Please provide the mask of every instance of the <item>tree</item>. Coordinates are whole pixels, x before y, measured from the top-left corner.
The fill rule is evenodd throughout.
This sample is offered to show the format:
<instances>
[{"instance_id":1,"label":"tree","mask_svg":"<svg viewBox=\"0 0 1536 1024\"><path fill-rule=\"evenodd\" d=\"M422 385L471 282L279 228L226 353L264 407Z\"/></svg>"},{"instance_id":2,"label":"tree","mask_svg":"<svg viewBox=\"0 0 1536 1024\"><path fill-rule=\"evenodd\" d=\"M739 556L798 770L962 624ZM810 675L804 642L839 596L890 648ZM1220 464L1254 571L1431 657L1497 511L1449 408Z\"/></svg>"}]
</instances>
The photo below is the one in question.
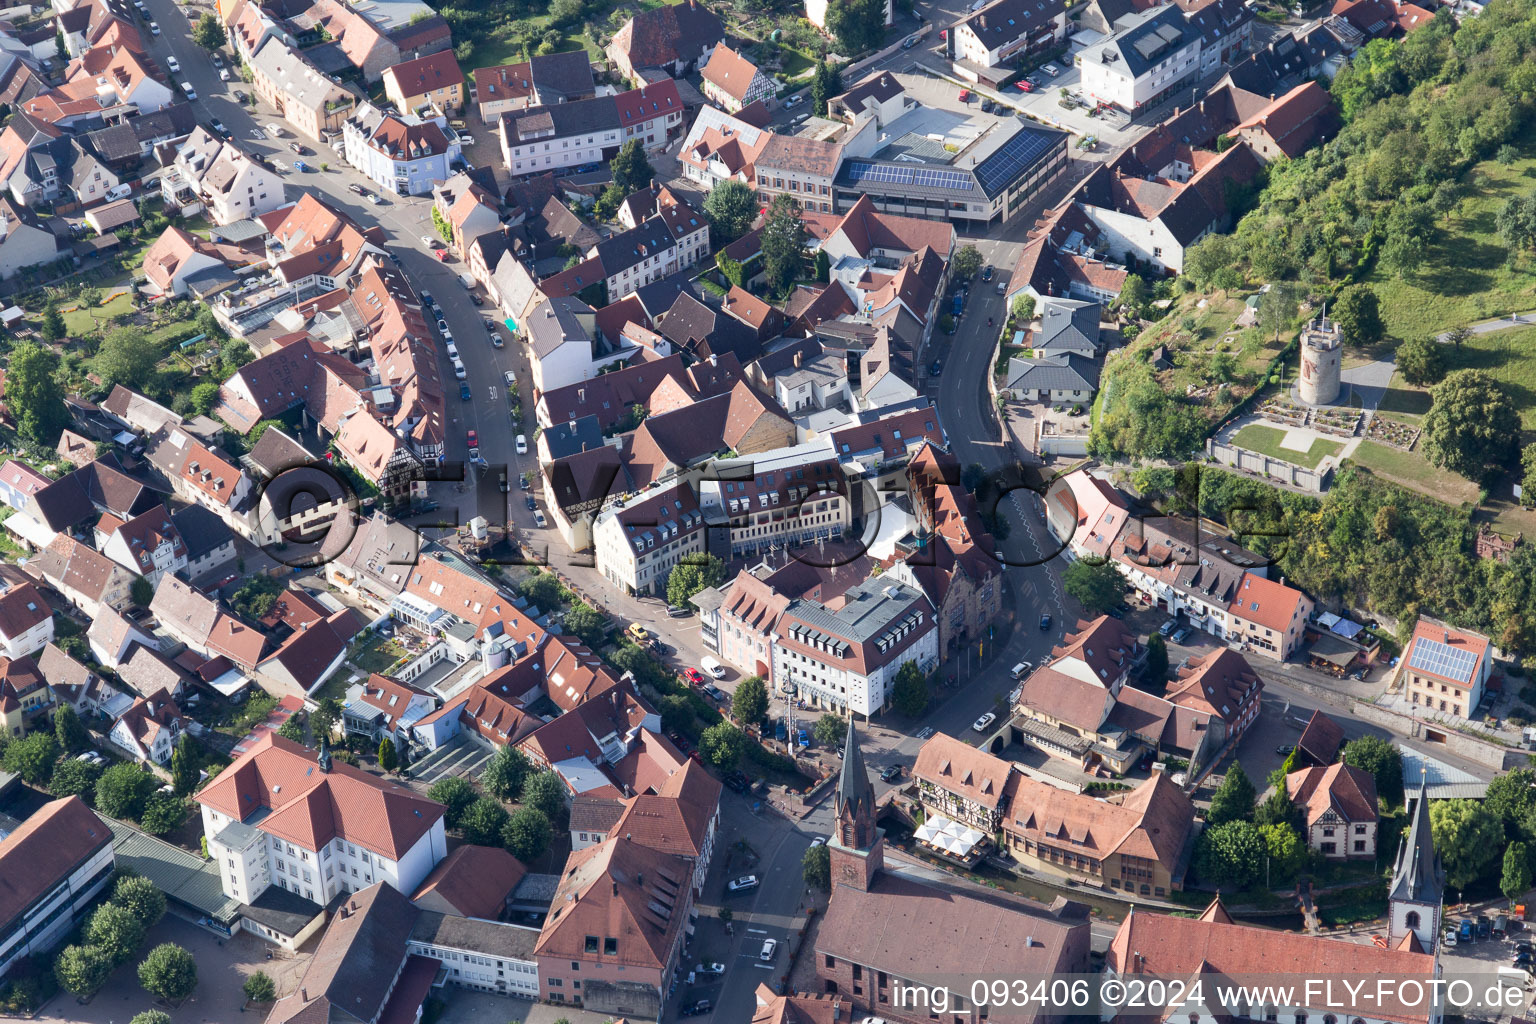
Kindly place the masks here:
<instances>
[{"instance_id":1,"label":"tree","mask_svg":"<svg viewBox=\"0 0 1536 1024\"><path fill-rule=\"evenodd\" d=\"M57 744L65 754L78 753L86 747L89 741L88 734L73 706L61 703L55 710L53 717L54 733Z\"/></svg>"},{"instance_id":2,"label":"tree","mask_svg":"<svg viewBox=\"0 0 1536 1024\"><path fill-rule=\"evenodd\" d=\"M1462 345L1472 337L1472 330L1466 324L1460 324L1452 327L1445 333L1446 341L1459 351Z\"/></svg>"},{"instance_id":3,"label":"tree","mask_svg":"<svg viewBox=\"0 0 1536 1024\"><path fill-rule=\"evenodd\" d=\"M1220 785L1215 791L1207 817L1208 824L1217 826L1238 820L1251 821L1254 815L1255 803L1254 787L1240 764L1234 761Z\"/></svg>"},{"instance_id":4,"label":"tree","mask_svg":"<svg viewBox=\"0 0 1536 1024\"><path fill-rule=\"evenodd\" d=\"M986 470L980 463L973 462L966 465L962 470L960 476L960 483L966 490L974 494L978 492L978 490L988 478Z\"/></svg>"},{"instance_id":5,"label":"tree","mask_svg":"<svg viewBox=\"0 0 1536 1024\"><path fill-rule=\"evenodd\" d=\"M136 764L120 763L107 769L96 783L96 805L98 810L107 816L119 818L138 819L142 814L146 798L156 788L153 776L146 773Z\"/></svg>"},{"instance_id":6,"label":"tree","mask_svg":"<svg viewBox=\"0 0 1536 1024\"><path fill-rule=\"evenodd\" d=\"M681 732L691 732L695 721L695 716L691 702L686 695L678 693L664 695L657 703L663 729L666 733Z\"/></svg>"},{"instance_id":7,"label":"tree","mask_svg":"<svg viewBox=\"0 0 1536 1024\"><path fill-rule=\"evenodd\" d=\"M310 715L310 726L312 734L318 739L323 738L328 740L333 736L336 724L342 719L343 707L336 697L327 697L322 699L317 707Z\"/></svg>"},{"instance_id":8,"label":"tree","mask_svg":"<svg viewBox=\"0 0 1536 1024\"><path fill-rule=\"evenodd\" d=\"M60 987L74 995L84 997L94 994L106 981L115 965L109 955L100 947L92 945L69 945L59 953L54 962L54 975Z\"/></svg>"},{"instance_id":9,"label":"tree","mask_svg":"<svg viewBox=\"0 0 1536 1024\"><path fill-rule=\"evenodd\" d=\"M128 1024L172 1024L172 1019L166 1012L156 1009L150 1009L138 1013L130 1020Z\"/></svg>"},{"instance_id":10,"label":"tree","mask_svg":"<svg viewBox=\"0 0 1536 1024\"><path fill-rule=\"evenodd\" d=\"M153 792L146 798L145 805L139 820L143 830L153 835L162 835L175 829L184 822L191 811L186 800L171 793Z\"/></svg>"},{"instance_id":11,"label":"tree","mask_svg":"<svg viewBox=\"0 0 1536 1024\"><path fill-rule=\"evenodd\" d=\"M1114 304L1131 316L1138 317L1146 307L1150 297L1145 280L1137 274L1127 274Z\"/></svg>"},{"instance_id":12,"label":"tree","mask_svg":"<svg viewBox=\"0 0 1536 1024\"><path fill-rule=\"evenodd\" d=\"M746 726L755 725L763 721L769 705L769 698L766 686L761 677L754 675L746 678L739 684L732 698L732 712L737 721Z\"/></svg>"},{"instance_id":13,"label":"tree","mask_svg":"<svg viewBox=\"0 0 1536 1024\"><path fill-rule=\"evenodd\" d=\"M728 244L746 234L757 216L758 206L755 191L744 182L732 179L715 185L706 197L702 208L709 222L717 246Z\"/></svg>"},{"instance_id":14,"label":"tree","mask_svg":"<svg viewBox=\"0 0 1536 1024\"><path fill-rule=\"evenodd\" d=\"M1496 214L1495 227L1500 237L1511 251L1511 259L1517 252L1536 246L1536 196L1510 196Z\"/></svg>"},{"instance_id":15,"label":"tree","mask_svg":"<svg viewBox=\"0 0 1536 1024\"><path fill-rule=\"evenodd\" d=\"M1080 603L1090 616L1100 616L1118 604L1125 589L1126 582L1117 565L1105 558L1087 557L1075 560L1068 567L1063 576L1062 586L1066 592Z\"/></svg>"},{"instance_id":16,"label":"tree","mask_svg":"<svg viewBox=\"0 0 1536 1024\"><path fill-rule=\"evenodd\" d=\"M1356 346L1372 345L1382 339L1384 328L1380 315L1378 299L1373 289L1366 285L1352 285L1342 290L1338 298L1329 311L1332 319L1339 325L1345 343Z\"/></svg>"},{"instance_id":17,"label":"tree","mask_svg":"<svg viewBox=\"0 0 1536 1024\"><path fill-rule=\"evenodd\" d=\"M184 948L173 943L162 943L152 949L138 967L138 976L141 986L147 991L169 1002L178 1002L190 996L197 983L197 968L192 954Z\"/></svg>"},{"instance_id":18,"label":"tree","mask_svg":"<svg viewBox=\"0 0 1536 1024\"><path fill-rule=\"evenodd\" d=\"M134 578L130 584L129 591L130 600L134 606L141 608L147 608L153 600L154 594L154 588L146 577L139 576Z\"/></svg>"},{"instance_id":19,"label":"tree","mask_svg":"<svg viewBox=\"0 0 1536 1024\"><path fill-rule=\"evenodd\" d=\"M1392 743L1378 736L1367 735L1346 743L1341 756L1342 763L1367 772L1373 776L1378 797L1389 807L1397 806L1403 799L1402 759L1400 750Z\"/></svg>"},{"instance_id":20,"label":"tree","mask_svg":"<svg viewBox=\"0 0 1536 1024\"><path fill-rule=\"evenodd\" d=\"M600 644L607 630L607 621L603 615L585 601L577 600L567 612L565 618L565 628L578 637L589 647L595 647Z\"/></svg>"},{"instance_id":21,"label":"tree","mask_svg":"<svg viewBox=\"0 0 1536 1024\"><path fill-rule=\"evenodd\" d=\"M828 93L827 65L824 57L818 61L814 71L810 90L811 104L811 112L816 116L825 116L828 112L827 104L831 94Z\"/></svg>"},{"instance_id":22,"label":"tree","mask_svg":"<svg viewBox=\"0 0 1536 1024\"><path fill-rule=\"evenodd\" d=\"M64 390L57 377L59 358L52 350L31 342L24 342L11 351L7 367L6 390L6 404L16 418L19 432L33 443L49 447L56 445L60 434L69 417L64 404Z\"/></svg>"},{"instance_id":23,"label":"tree","mask_svg":"<svg viewBox=\"0 0 1536 1024\"><path fill-rule=\"evenodd\" d=\"M593 204L592 215L598 222L611 220L626 197L626 192L616 184L609 184ZM570 269L583 262L583 257L578 251L568 257L564 269Z\"/></svg>"},{"instance_id":24,"label":"tree","mask_svg":"<svg viewBox=\"0 0 1536 1024\"><path fill-rule=\"evenodd\" d=\"M56 767L49 784L49 791L56 797L78 796L87 803L94 802L94 789L101 770L93 763L70 758L62 761Z\"/></svg>"},{"instance_id":25,"label":"tree","mask_svg":"<svg viewBox=\"0 0 1536 1024\"><path fill-rule=\"evenodd\" d=\"M552 822L559 821L565 811L567 790L563 781L555 771L546 769L531 776L525 783L521 796L521 802L525 805L537 808Z\"/></svg>"},{"instance_id":26,"label":"tree","mask_svg":"<svg viewBox=\"0 0 1536 1024\"><path fill-rule=\"evenodd\" d=\"M1504 852L1500 890L1508 899L1514 900L1530 890L1532 882L1529 848L1522 842L1513 842Z\"/></svg>"},{"instance_id":27,"label":"tree","mask_svg":"<svg viewBox=\"0 0 1536 1024\"><path fill-rule=\"evenodd\" d=\"M1282 282L1273 282L1269 289L1261 294L1256 312L1258 325L1267 334L1289 330L1294 324L1299 313L1299 302L1294 288Z\"/></svg>"},{"instance_id":28,"label":"tree","mask_svg":"<svg viewBox=\"0 0 1536 1024\"><path fill-rule=\"evenodd\" d=\"M1283 780L1256 809L1254 819L1255 824L1261 827L1276 825L1288 825L1294 827L1299 824L1300 814L1287 795Z\"/></svg>"},{"instance_id":29,"label":"tree","mask_svg":"<svg viewBox=\"0 0 1536 1024\"><path fill-rule=\"evenodd\" d=\"M510 746L504 746L497 749L480 776L480 783L487 792L501 800L515 800L522 794L525 781L533 767L523 751Z\"/></svg>"},{"instance_id":30,"label":"tree","mask_svg":"<svg viewBox=\"0 0 1536 1024\"><path fill-rule=\"evenodd\" d=\"M549 818L535 807L523 807L510 817L502 831L502 845L517 859L526 863L539 857L545 852L551 839L552 831Z\"/></svg>"},{"instance_id":31,"label":"tree","mask_svg":"<svg viewBox=\"0 0 1536 1024\"><path fill-rule=\"evenodd\" d=\"M465 779L459 776L445 776L433 785L427 793L428 798L446 805L445 820L446 828L457 829L465 812L479 797L473 786Z\"/></svg>"},{"instance_id":32,"label":"tree","mask_svg":"<svg viewBox=\"0 0 1536 1024\"><path fill-rule=\"evenodd\" d=\"M120 384L135 390L143 391L154 378L160 355L148 333L138 327L117 327L107 334L93 360L94 369L106 387Z\"/></svg>"},{"instance_id":33,"label":"tree","mask_svg":"<svg viewBox=\"0 0 1536 1024\"><path fill-rule=\"evenodd\" d=\"M667 578L667 600L670 605L681 608L687 607L692 597L707 588L716 586L725 580L725 567L723 561L715 555L706 555L704 562L684 561L673 567Z\"/></svg>"},{"instance_id":34,"label":"tree","mask_svg":"<svg viewBox=\"0 0 1536 1024\"><path fill-rule=\"evenodd\" d=\"M394 742L389 736L384 736L380 741L378 748L378 762L382 770L386 772L392 772L397 768L399 763Z\"/></svg>"},{"instance_id":35,"label":"tree","mask_svg":"<svg viewBox=\"0 0 1536 1024\"><path fill-rule=\"evenodd\" d=\"M1150 684L1160 689L1166 684L1169 665L1169 658L1165 639L1161 634L1153 632L1149 637L1147 643L1147 657L1142 670L1142 678L1144 685Z\"/></svg>"},{"instance_id":36,"label":"tree","mask_svg":"<svg viewBox=\"0 0 1536 1024\"><path fill-rule=\"evenodd\" d=\"M128 908L109 902L99 906L88 919L83 934L86 942L101 949L115 965L127 962L135 953L143 940L146 929L142 921Z\"/></svg>"},{"instance_id":37,"label":"tree","mask_svg":"<svg viewBox=\"0 0 1536 1024\"><path fill-rule=\"evenodd\" d=\"M536 571L518 585L519 592L542 611L549 611L561 607L571 596L569 591L550 573Z\"/></svg>"},{"instance_id":38,"label":"tree","mask_svg":"<svg viewBox=\"0 0 1536 1024\"><path fill-rule=\"evenodd\" d=\"M761 245L765 276L770 289L779 293L786 293L800 271L804 256L806 231L799 206L791 196L780 193L774 197L768 208L761 236Z\"/></svg>"},{"instance_id":39,"label":"tree","mask_svg":"<svg viewBox=\"0 0 1536 1024\"><path fill-rule=\"evenodd\" d=\"M218 381L210 380L205 380L193 386L190 392L190 401L193 411L200 415L208 415L219 401L220 385Z\"/></svg>"},{"instance_id":40,"label":"tree","mask_svg":"<svg viewBox=\"0 0 1536 1024\"><path fill-rule=\"evenodd\" d=\"M1033 320L1035 314L1036 304L1034 297L1024 294L1016 297L1012 304L1010 312L1016 322L1022 323Z\"/></svg>"},{"instance_id":41,"label":"tree","mask_svg":"<svg viewBox=\"0 0 1536 1024\"><path fill-rule=\"evenodd\" d=\"M1432 405L1422 422L1424 451L1430 462L1486 485L1509 465L1515 451L1512 440L1520 434L1520 415L1505 387L1488 372L1480 370L1462 370L1451 373L1431 389Z\"/></svg>"},{"instance_id":42,"label":"tree","mask_svg":"<svg viewBox=\"0 0 1536 1024\"><path fill-rule=\"evenodd\" d=\"M44 340L51 344L60 340L65 335L66 327L64 320L55 303L51 300L45 305L41 321L40 332Z\"/></svg>"},{"instance_id":43,"label":"tree","mask_svg":"<svg viewBox=\"0 0 1536 1024\"><path fill-rule=\"evenodd\" d=\"M977 248L973 245L967 244L959 249L951 260L954 278L961 281L968 281L980 270L983 260L982 256Z\"/></svg>"},{"instance_id":44,"label":"tree","mask_svg":"<svg viewBox=\"0 0 1536 1024\"><path fill-rule=\"evenodd\" d=\"M700 737L699 749L703 757L710 765L723 770L734 768L745 750L746 742L745 734L739 729L727 722L722 721L706 729Z\"/></svg>"},{"instance_id":45,"label":"tree","mask_svg":"<svg viewBox=\"0 0 1536 1024\"><path fill-rule=\"evenodd\" d=\"M802 860L803 877L806 884L814 889L830 890L831 877L830 864L830 851L824 843L807 848Z\"/></svg>"},{"instance_id":46,"label":"tree","mask_svg":"<svg viewBox=\"0 0 1536 1024\"><path fill-rule=\"evenodd\" d=\"M215 51L223 47L226 42L226 34L219 18L210 13L204 13L193 27L193 42L204 50Z\"/></svg>"},{"instance_id":47,"label":"tree","mask_svg":"<svg viewBox=\"0 0 1536 1024\"><path fill-rule=\"evenodd\" d=\"M39 786L46 785L52 774L56 762L60 754L60 746L53 733L45 732L35 732L22 739L12 741L5 748L3 756L0 760L5 770L20 776L28 783Z\"/></svg>"},{"instance_id":48,"label":"tree","mask_svg":"<svg viewBox=\"0 0 1536 1024\"><path fill-rule=\"evenodd\" d=\"M1536 442L1522 448L1521 460L1523 504L1529 505L1536 501Z\"/></svg>"},{"instance_id":49,"label":"tree","mask_svg":"<svg viewBox=\"0 0 1536 1024\"><path fill-rule=\"evenodd\" d=\"M1447 879L1454 888L1462 889L1478 880L1495 859L1499 851L1503 832L1497 820L1476 800L1456 799L1432 802L1429 809L1434 844L1443 861Z\"/></svg>"},{"instance_id":50,"label":"tree","mask_svg":"<svg viewBox=\"0 0 1536 1024\"><path fill-rule=\"evenodd\" d=\"M907 661L900 667L894 681L892 695L893 704L897 711L906 716L914 718L922 714L926 709L929 699L929 689L927 679L915 661Z\"/></svg>"},{"instance_id":51,"label":"tree","mask_svg":"<svg viewBox=\"0 0 1536 1024\"><path fill-rule=\"evenodd\" d=\"M466 841L473 844L491 846L500 844L502 831L509 819L508 813L499 801L489 797L480 797L465 810L459 822L459 827Z\"/></svg>"},{"instance_id":52,"label":"tree","mask_svg":"<svg viewBox=\"0 0 1536 1024\"><path fill-rule=\"evenodd\" d=\"M817 248L814 258L814 272L815 280L820 283L829 283L830 277L830 258L826 250L822 248Z\"/></svg>"},{"instance_id":53,"label":"tree","mask_svg":"<svg viewBox=\"0 0 1536 1024\"><path fill-rule=\"evenodd\" d=\"M254 1003L265 1003L273 1001L276 997L276 987L271 977L262 971L257 971L246 979L242 987L245 996L248 1001Z\"/></svg>"},{"instance_id":54,"label":"tree","mask_svg":"<svg viewBox=\"0 0 1536 1024\"><path fill-rule=\"evenodd\" d=\"M1397 347L1396 354L1397 368L1408 383L1419 386L1433 384L1442 377L1444 370L1440 344L1431 338L1421 336L1406 340Z\"/></svg>"},{"instance_id":55,"label":"tree","mask_svg":"<svg viewBox=\"0 0 1536 1024\"><path fill-rule=\"evenodd\" d=\"M137 875L124 875L118 879L114 887L111 902L128 909L148 929L156 924L164 917L167 907L166 895L146 877Z\"/></svg>"},{"instance_id":56,"label":"tree","mask_svg":"<svg viewBox=\"0 0 1536 1024\"><path fill-rule=\"evenodd\" d=\"M1262 877L1264 861L1268 848L1265 838L1255 826L1246 821L1234 820L1205 829L1198 843L1196 855L1197 870L1202 879L1220 885L1243 889Z\"/></svg>"},{"instance_id":57,"label":"tree","mask_svg":"<svg viewBox=\"0 0 1536 1024\"><path fill-rule=\"evenodd\" d=\"M655 177L655 173L638 139L632 139L624 143L610 162L610 169L614 183L625 197L640 189L648 187Z\"/></svg>"},{"instance_id":58,"label":"tree","mask_svg":"<svg viewBox=\"0 0 1536 1024\"><path fill-rule=\"evenodd\" d=\"M734 287L742 287L744 282L744 269L742 263L727 256L724 251L716 252L716 265L728 284Z\"/></svg>"},{"instance_id":59,"label":"tree","mask_svg":"<svg viewBox=\"0 0 1536 1024\"><path fill-rule=\"evenodd\" d=\"M1271 884L1289 882L1301 871L1307 860L1307 848L1299 832L1290 823L1276 823L1259 827L1259 831L1264 840L1268 856L1268 880Z\"/></svg>"},{"instance_id":60,"label":"tree","mask_svg":"<svg viewBox=\"0 0 1536 1024\"><path fill-rule=\"evenodd\" d=\"M815 741L824 746L831 747L844 739L846 735L846 724L841 716L834 714L823 714L815 723L812 730Z\"/></svg>"},{"instance_id":61,"label":"tree","mask_svg":"<svg viewBox=\"0 0 1536 1024\"><path fill-rule=\"evenodd\" d=\"M838 3L828 4L825 29L835 38L839 52L851 57L855 57L878 46L884 36L885 20L885 0L842 0Z\"/></svg>"},{"instance_id":62,"label":"tree","mask_svg":"<svg viewBox=\"0 0 1536 1024\"><path fill-rule=\"evenodd\" d=\"M263 573L251 576L237 588L230 599L230 604L237 612L251 619L259 620L270 613L284 590L284 585L274 578Z\"/></svg>"}]
</instances>

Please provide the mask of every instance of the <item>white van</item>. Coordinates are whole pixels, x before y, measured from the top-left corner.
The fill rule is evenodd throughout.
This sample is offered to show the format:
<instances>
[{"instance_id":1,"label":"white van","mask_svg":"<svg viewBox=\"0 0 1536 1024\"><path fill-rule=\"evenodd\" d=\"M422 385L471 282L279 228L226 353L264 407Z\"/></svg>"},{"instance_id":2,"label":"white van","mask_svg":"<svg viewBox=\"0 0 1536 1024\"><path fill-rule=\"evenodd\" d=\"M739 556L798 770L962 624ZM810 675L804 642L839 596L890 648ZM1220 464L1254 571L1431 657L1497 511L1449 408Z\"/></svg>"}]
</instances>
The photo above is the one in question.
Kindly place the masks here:
<instances>
[{"instance_id":1,"label":"white van","mask_svg":"<svg viewBox=\"0 0 1536 1024\"><path fill-rule=\"evenodd\" d=\"M1523 969L1512 967L1500 967L1498 973L1498 982L1501 987L1508 988L1524 989L1532 979Z\"/></svg>"},{"instance_id":2,"label":"white van","mask_svg":"<svg viewBox=\"0 0 1536 1024\"><path fill-rule=\"evenodd\" d=\"M700 669L713 678L718 680L724 678L726 673L723 667L718 661L711 657L705 656L700 661Z\"/></svg>"},{"instance_id":3,"label":"white van","mask_svg":"<svg viewBox=\"0 0 1536 1024\"><path fill-rule=\"evenodd\" d=\"M473 290L477 283L471 274L467 273L458 273L458 280L467 290Z\"/></svg>"}]
</instances>

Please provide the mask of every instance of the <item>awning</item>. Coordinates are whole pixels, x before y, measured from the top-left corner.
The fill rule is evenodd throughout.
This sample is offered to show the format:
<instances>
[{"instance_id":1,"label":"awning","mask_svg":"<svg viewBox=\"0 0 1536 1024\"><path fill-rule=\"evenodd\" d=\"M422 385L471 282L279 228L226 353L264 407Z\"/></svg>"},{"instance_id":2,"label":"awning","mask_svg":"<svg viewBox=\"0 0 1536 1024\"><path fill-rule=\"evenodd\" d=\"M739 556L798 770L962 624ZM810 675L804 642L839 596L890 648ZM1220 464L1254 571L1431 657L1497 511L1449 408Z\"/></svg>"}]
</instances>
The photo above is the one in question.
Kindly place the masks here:
<instances>
[{"instance_id":1,"label":"awning","mask_svg":"<svg viewBox=\"0 0 1536 1024\"><path fill-rule=\"evenodd\" d=\"M511 331L515 333L518 331L518 327L514 319L508 316L504 321L505 326Z\"/></svg>"},{"instance_id":2,"label":"awning","mask_svg":"<svg viewBox=\"0 0 1536 1024\"><path fill-rule=\"evenodd\" d=\"M936 815L923 823L916 833L916 838L929 845L961 858L968 857L974 848L987 838L983 833L941 815Z\"/></svg>"}]
</instances>

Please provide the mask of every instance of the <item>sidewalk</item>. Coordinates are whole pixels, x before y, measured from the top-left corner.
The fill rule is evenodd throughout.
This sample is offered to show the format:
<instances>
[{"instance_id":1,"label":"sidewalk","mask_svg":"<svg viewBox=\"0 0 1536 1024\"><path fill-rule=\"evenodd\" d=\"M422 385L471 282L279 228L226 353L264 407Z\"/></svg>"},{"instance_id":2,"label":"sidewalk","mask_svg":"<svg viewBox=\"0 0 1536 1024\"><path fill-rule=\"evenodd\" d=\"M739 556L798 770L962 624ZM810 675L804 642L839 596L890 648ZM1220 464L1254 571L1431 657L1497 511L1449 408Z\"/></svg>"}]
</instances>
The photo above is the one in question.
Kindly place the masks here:
<instances>
[{"instance_id":1,"label":"sidewalk","mask_svg":"<svg viewBox=\"0 0 1536 1024\"><path fill-rule=\"evenodd\" d=\"M1514 313L1507 316L1492 319L1469 325L1469 332L1474 335L1489 333L1516 326L1536 324L1536 311L1520 313ZM1450 343L1449 331L1436 336L1436 341L1443 344Z\"/></svg>"}]
</instances>

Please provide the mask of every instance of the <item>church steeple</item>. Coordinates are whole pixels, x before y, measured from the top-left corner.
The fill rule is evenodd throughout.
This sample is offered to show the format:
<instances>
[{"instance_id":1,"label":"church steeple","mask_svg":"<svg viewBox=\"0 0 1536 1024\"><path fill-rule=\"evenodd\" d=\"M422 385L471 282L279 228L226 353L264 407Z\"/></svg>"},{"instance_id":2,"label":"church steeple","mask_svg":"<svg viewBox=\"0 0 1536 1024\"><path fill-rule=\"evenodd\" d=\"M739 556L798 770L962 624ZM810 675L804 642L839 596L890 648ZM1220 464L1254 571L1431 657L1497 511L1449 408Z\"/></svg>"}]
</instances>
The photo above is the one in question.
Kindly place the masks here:
<instances>
[{"instance_id":1,"label":"church steeple","mask_svg":"<svg viewBox=\"0 0 1536 1024\"><path fill-rule=\"evenodd\" d=\"M874 835L875 796L856 736L854 721L850 717L844 748L844 756L835 798L835 807L839 838L842 844L853 849L867 849Z\"/></svg>"},{"instance_id":2,"label":"church steeple","mask_svg":"<svg viewBox=\"0 0 1536 1024\"><path fill-rule=\"evenodd\" d=\"M1423 770L1414 803L1408 831L1402 840L1397 856L1389 895L1390 913L1389 945L1395 947L1409 933L1413 933L1426 951L1435 949L1440 937L1439 923L1445 883L1445 871L1440 857L1434 847L1427 795L1427 770Z\"/></svg>"},{"instance_id":3,"label":"church steeple","mask_svg":"<svg viewBox=\"0 0 1536 1024\"><path fill-rule=\"evenodd\" d=\"M843 762L835 794L835 831L829 843L833 883L852 885L867 891L883 864L883 833L876 825L875 794L859 746L854 723L850 717L844 748Z\"/></svg>"}]
</instances>

